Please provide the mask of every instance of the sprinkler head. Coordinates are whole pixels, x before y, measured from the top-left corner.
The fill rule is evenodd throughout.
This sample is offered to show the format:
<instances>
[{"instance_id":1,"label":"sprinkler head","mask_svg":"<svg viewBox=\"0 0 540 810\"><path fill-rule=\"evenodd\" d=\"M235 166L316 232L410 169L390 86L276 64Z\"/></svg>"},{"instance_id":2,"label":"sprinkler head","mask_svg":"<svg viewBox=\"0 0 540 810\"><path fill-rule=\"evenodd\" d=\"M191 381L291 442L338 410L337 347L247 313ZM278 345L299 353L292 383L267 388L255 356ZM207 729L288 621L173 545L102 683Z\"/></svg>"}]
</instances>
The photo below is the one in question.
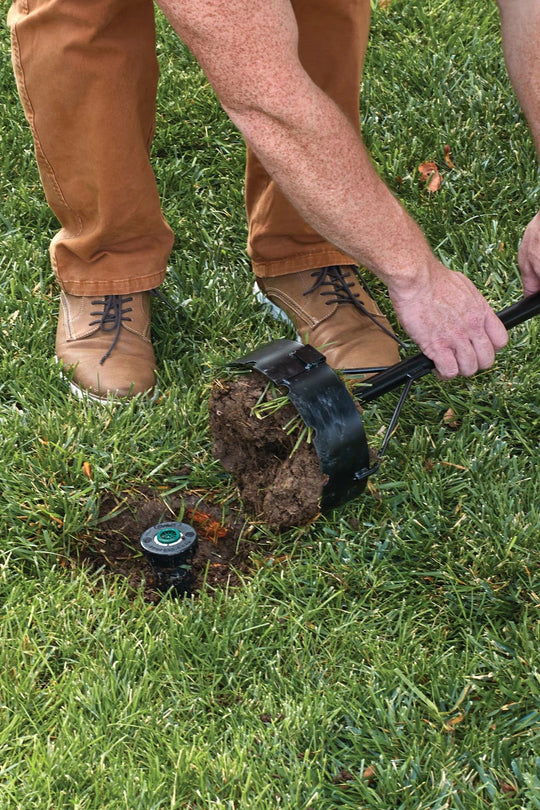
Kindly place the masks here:
<instances>
[{"instance_id":1,"label":"sprinkler head","mask_svg":"<svg viewBox=\"0 0 540 810\"><path fill-rule=\"evenodd\" d=\"M140 539L141 549L153 568L156 578L157 589L163 592L173 592L177 595L184 595L190 593L192 582L192 562L198 546L197 534L194 528L188 524L179 522L164 522L151 527L145 530Z\"/></svg>"}]
</instances>

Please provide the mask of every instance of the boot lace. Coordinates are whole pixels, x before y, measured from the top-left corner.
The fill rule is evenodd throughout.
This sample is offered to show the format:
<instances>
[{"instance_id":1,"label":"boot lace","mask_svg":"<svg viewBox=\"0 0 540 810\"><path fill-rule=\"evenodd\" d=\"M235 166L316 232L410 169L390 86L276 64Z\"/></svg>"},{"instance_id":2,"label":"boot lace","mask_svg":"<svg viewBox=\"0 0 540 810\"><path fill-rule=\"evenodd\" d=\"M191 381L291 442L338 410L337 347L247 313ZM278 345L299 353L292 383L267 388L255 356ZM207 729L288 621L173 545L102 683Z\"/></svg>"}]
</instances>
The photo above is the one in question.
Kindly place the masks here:
<instances>
[{"instance_id":1,"label":"boot lace","mask_svg":"<svg viewBox=\"0 0 540 810\"><path fill-rule=\"evenodd\" d=\"M382 324L376 316L369 312L360 298L360 293L352 291L357 280L361 288L369 297L373 298L368 286L357 269L352 266L343 267L339 266L326 266L316 270L310 275L315 279L314 284L303 295L307 295L318 290L323 297L329 297L325 304L349 305L353 306L385 333L398 343L401 347L406 348L406 344L401 340L390 330Z\"/></svg>"},{"instance_id":2,"label":"boot lace","mask_svg":"<svg viewBox=\"0 0 540 810\"><path fill-rule=\"evenodd\" d=\"M103 332L113 332L111 345L99 362L102 366L111 354L118 342L123 324L131 322L132 318L128 316L133 309L127 305L133 300L133 295L107 295L102 298L92 300L92 306L100 307L95 311L90 312L91 316L95 316L95 320L90 321L89 326L98 325ZM156 289L149 291L151 296L159 299L172 309L172 305L168 302L164 295Z\"/></svg>"}]
</instances>

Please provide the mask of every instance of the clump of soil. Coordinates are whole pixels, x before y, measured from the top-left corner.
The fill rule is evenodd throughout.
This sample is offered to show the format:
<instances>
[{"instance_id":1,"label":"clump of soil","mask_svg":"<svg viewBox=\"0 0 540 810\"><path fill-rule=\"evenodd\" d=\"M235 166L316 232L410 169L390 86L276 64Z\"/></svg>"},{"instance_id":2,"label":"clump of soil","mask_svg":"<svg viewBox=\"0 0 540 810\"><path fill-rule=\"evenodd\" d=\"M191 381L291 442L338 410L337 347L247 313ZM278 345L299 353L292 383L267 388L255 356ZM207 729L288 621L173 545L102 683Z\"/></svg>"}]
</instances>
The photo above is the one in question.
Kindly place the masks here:
<instances>
[{"instance_id":1,"label":"clump of soil","mask_svg":"<svg viewBox=\"0 0 540 810\"><path fill-rule=\"evenodd\" d=\"M188 492L168 497L166 502L154 491L147 489L142 492L132 493L120 500L108 494L101 503L98 527L91 538L87 538L77 552L77 564L84 563L93 569L124 577L135 591L142 590L146 601L158 602L162 595L156 591L156 578L152 567L141 553L140 537L146 529L161 522L181 520L195 527L198 537L198 549L192 565L192 592L195 596L201 589L214 590L240 586L242 574L247 574L254 568L250 558L253 546L248 539L254 528L245 521L238 509L230 508L225 518L220 506L212 503L209 497L197 492Z\"/></svg>"},{"instance_id":2,"label":"clump of soil","mask_svg":"<svg viewBox=\"0 0 540 810\"><path fill-rule=\"evenodd\" d=\"M275 398L277 389L259 372L253 371L214 382L209 402L210 428L214 438L213 453L235 480L246 511L256 520L278 530L307 523L319 514L321 497L327 478L321 471L316 451L312 442L302 441L296 446L302 424L290 434L285 428L299 414L290 402L261 418L253 409L260 403Z\"/></svg>"}]
</instances>

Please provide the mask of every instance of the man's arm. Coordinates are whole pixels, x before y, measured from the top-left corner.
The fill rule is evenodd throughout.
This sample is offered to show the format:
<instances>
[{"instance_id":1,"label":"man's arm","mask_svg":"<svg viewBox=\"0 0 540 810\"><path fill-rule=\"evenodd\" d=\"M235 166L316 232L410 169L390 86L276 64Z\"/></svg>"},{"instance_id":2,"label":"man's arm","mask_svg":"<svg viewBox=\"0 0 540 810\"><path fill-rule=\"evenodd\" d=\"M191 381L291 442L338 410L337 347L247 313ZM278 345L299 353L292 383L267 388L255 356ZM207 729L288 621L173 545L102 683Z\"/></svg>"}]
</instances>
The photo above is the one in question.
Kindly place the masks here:
<instances>
[{"instance_id":1,"label":"man's arm","mask_svg":"<svg viewBox=\"0 0 540 810\"><path fill-rule=\"evenodd\" d=\"M540 0L498 0L501 19L504 55L509 75L530 127L537 151L540 156ZM523 282L524 294L531 295L540 291L540 212L533 219L526 230L518 256L518 260Z\"/></svg>"},{"instance_id":2,"label":"man's arm","mask_svg":"<svg viewBox=\"0 0 540 810\"><path fill-rule=\"evenodd\" d=\"M296 22L289 0L200 0L157 0L174 27L198 59L223 106L267 170L305 219L323 236L377 275L386 285L402 326L434 362L441 377L450 378L459 373L469 375L492 364L495 352L508 341L505 329L472 283L461 274L450 271L435 258L422 233L378 176L363 144L341 110L310 79L298 59Z\"/></svg>"}]
</instances>

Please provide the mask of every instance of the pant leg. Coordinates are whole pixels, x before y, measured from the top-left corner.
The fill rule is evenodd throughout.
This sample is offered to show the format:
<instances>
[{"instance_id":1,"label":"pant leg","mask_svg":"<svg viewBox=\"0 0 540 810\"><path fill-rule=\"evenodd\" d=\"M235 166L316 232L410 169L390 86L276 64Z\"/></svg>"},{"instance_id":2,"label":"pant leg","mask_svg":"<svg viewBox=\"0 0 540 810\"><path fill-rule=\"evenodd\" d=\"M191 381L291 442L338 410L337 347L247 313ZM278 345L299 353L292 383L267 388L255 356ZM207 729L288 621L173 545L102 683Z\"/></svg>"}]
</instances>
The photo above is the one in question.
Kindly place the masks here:
<instances>
[{"instance_id":1,"label":"pant leg","mask_svg":"<svg viewBox=\"0 0 540 810\"><path fill-rule=\"evenodd\" d=\"M173 241L172 233L162 215L155 179L149 163L149 150L154 130L157 69L153 0L14 0L7 18L12 32L12 55L19 92L33 134L38 164L47 199L62 227L51 243L51 262L62 287L69 293L78 295L117 294L147 290L162 282Z\"/></svg>"},{"instance_id":2,"label":"pant leg","mask_svg":"<svg viewBox=\"0 0 540 810\"><path fill-rule=\"evenodd\" d=\"M303 65L313 81L337 103L358 130L359 128L359 91L364 58L369 34L370 0L291 0L299 27L299 55ZM270 178L252 152L248 149L246 171L246 207L249 227L248 250L256 275L270 277L335 264L355 264L352 259L327 242L307 225Z\"/></svg>"}]
</instances>

